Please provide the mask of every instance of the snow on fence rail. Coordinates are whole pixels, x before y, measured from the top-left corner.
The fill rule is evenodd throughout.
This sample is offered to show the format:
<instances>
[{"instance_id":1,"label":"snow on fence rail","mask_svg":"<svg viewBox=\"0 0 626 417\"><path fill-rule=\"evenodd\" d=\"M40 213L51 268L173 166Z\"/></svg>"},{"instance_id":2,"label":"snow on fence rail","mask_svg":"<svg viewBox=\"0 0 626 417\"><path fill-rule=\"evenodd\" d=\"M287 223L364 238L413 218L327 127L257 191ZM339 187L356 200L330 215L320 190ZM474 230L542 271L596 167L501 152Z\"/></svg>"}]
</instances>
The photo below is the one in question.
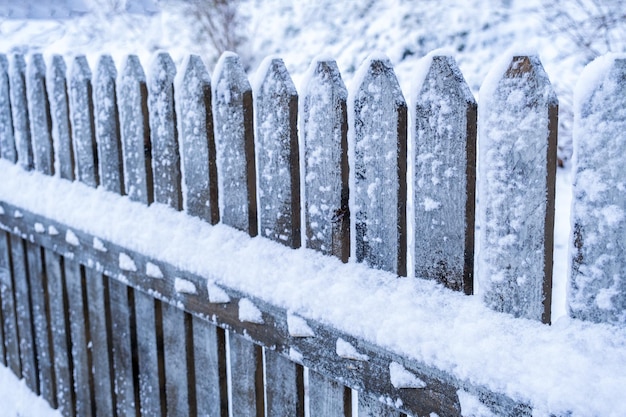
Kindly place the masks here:
<instances>
[{"instance_id":1,"label":"snow on fence rail","mask_svg":"<svg viewBox=\"0 0 626 417\"><path fill-rule=\"evenodd\" d=\"M374 55L364 63L348 92L333 60L317 60L311 65L300 98L281 59L267 58L251 87L235 53L223 54L211 79L199 56L188 57L178 74L169 54L157 54L147 79L137 57L129 56L117 72L111 57L102 56L93 75L84 56L75 57L68 75L62 56L51 57L47 73L42 55L0 57L0 157L0 228L1 360L65 416L120 415L304 416L352 416L351 388L358 390L358 415L410 416L505 415L621 415L626 409L619 387L624 386L626 291L622 275L624 211L619 163L606 163L612 151L624 143L624 59L610 56L589 69L577 114L571 316L605 324L572 323L553 328L528 320L550 322L557 100L538 58L518 55L495 67L482 89L479 108L452 57L429 55L416 75L416 87L408 106L387 57ZM480 220L478 271L474 273L475 212ZM482 300L493 312L454 291L472 295L476 275ZM479 206L475 206L477 157L479 167ZM604 381L596 390L586 386L594 378ZM407 275L425 279L398 279Z\"/></svg>"}]
</instances>

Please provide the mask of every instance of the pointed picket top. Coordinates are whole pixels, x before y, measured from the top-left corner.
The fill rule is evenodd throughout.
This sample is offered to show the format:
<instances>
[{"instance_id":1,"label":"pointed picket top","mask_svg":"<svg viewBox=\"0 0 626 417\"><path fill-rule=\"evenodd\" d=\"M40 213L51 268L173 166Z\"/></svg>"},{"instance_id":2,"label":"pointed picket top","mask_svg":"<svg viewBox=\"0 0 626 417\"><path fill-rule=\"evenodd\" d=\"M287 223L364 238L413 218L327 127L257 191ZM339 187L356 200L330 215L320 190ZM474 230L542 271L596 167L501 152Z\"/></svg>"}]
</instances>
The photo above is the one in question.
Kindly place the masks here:
<instances>
[{"instance_id":1,"label":"pointed picket top","mask_svg":"<svg viewBox=\"0 0 626 417\"><path fill-rule=\"evenodd\" d=\"M152 62L149 83L149 109L150 133L152 149L152 162L154 189L154 202L165 204L177 210L182 210L182 197L179 146L178 145L174 99L174 80L176 73L175 65L168 53L159 53Z\"/></svg>"},{"instance_id":2,"label":"pointed picket top","mask_svg":"<svg viewBox=\"0 0 626 417\"><path fill-rule=\"evenodd\" d=\"M219 212L217 200L217 173L215 155L215 147L211 101L211 84L210 77L204 64L199 56L190 54L184 62L176 83L176 93L177 113L179 125L183 198L183 208L188 214L199 217L215 225L219 220Z\"/></svg>"},{"instance_id":3,"label":"pointed picket top","mask_svg":"<svg viewBox=\"0 0 626 417\"><path fill-rule=\"evenodd\" d=\"M92 74L85 56L80 55L75 57L70 70L70 105L71 131L74 149L75 169L75 178L80 181L92 187L97 187L99 183L97 146L93 122L94 111L91 78Z\"/></svg>"},{"instance_id":4,"label":"pointed picket top","mask_svg":"<svg viewBox=\"0 0 626 417\"><path fill-rule=\"evenodd\" d=\"M74 171L75 167L73 149L70 128L69 104L66 74L66 65L62 56L58 55L54 55L47 70L46 76L52 129L51 131L54 151L54 171L61 178L70 180L74 180Z\"/></svg>"},{"instance_id":5,"label":"pointed picket top","mask_svg":"<svg viewBox=\"0 0 626 417\"><path fill-rule=\"evenodd\" d=\"M259 228L261 235L294 248L300 247L300 195L299 150L297 128L298 96L294 85L282 59L269 57L263 61L258 71L254 91L256 126L255 130L258 179Z\"/></svg>"},{"instance_id":6,"label":"pointed picket top","mask_svg":"<svg viewBox=\"0 0 626 417\"><path fill-rule=\"evenodd\" d=\"M306 76L303 88L304 101L301 110L301 132L304 144L304 157L306 246L327 254L333 255L347 262L350 251L349 225L350 219L348 204L349 191L348 186L347 135L347 90L334 60L316 59L312 63Z\"/></svg>"},{"instance_id":7,"label":"pointed picket top","mask_svg":"<svg viewBox=\"0 0 626 417\"><path fill-rule=\"evenodd\" d=\"M31 136L35 169L45 174L50 175L54 174L54 163L53 146L51 134L51 123L49 109L48 93L46 87L46 67L42 54L35 54L31 56L27 72L27 92L30 120Z\"/></svg>"},{"instance_id":8,"label":"pointed picket top","mask_svg":"<svg viewBox=\"0 0 626 417\"><path fill-rule=\"evenodd\" d=\"M148 94L145 74L138 57L134 55L130 55L125 58L119 78L117 91L121 141L123 158L124 185L125 193L131 200L149 204L153 201L153 190L150 133L148 117Z\"/></svg>"},{"instance_id":9,"label":"pointed picket top","mask_svg":"<svg viewBox=\"0 0 626 417\"><path fill-rule=\"evenodd\" d=\"M17 153L17 157L18 163L25 169L30 171L33 167L33 153L27 100L26 81L26 63L23 55L19 54L14 54L10 63L10 88L11 106L14 130L14 136Z\"/></svg>"},{"instance_id":10,"label":"pointed picket top","mask_svg":"<svg viewBox=\"0 0 626 417\"><path fill-rule=\"evenodd\" d=\"M351 232L357 262L364 262L373 267L406 276L406 202L407 106L389 59L383 55L376 54L369 57L363 64L355 76L353 87L349 93L350 147L351 184L350 189L351 206L354 228Z\"/></svg>"},{"instance_id":11,"label":"pointed picket top","mask_svg":"<svg viewBox=\"0 0 626 417\"><path fill-rule=\"evenodd\" d=\"M413 142L414 155L412 161L414 169L414 246L415 276L436 280L449 288L471 294L473 290L475 173L476 165L476 127L477 107L476 102L454 59L450 56L430 54L421 61L417 74L412 103L414 107Z\"/></svg>"},{"instance_id":12,"label":"pointed picket top","mask_svg":"<svg viewBox=\"0 0 626 417\"><path fill-rule=\"evenodd\" d=\"M10 93L9 63L5 54L0 54L0 157L14 163L17 163L17 151L15 145L15 141L13 133L13 124L11 112Z\"/></svg>"},{"instance_id":13,"label":"pointed picket top","mask_svg":"<svg viewBox=\"0 0 626 417\"><path fill-rule=\"evenodd\" d=\"M587 66L580 78L575 91L574 156L574 182L572 208L571 273L568 297L570 316L588 321L608 323L622 326L626 325L626 250L624 245L626 233L626 174L624 170L626 150L626 54L608 54L597 59Z\"/></svg>"},{"instance_id":14,"label":"pointed picket top","mask_svg":"<svg viewBox=\"0 0 626 417\"><path fill-rule=\"evenodd\" d=\"M556 164L556 144L558 103L550 82L538 58L533 56L508 56L491 71L480 91L479 144L479 203L481 232L478 265L482 297L491 308L521 317L550 322L554 215L554 195Z\"/></svg>"},{"instance_id":15,"label":"pointed picket top","mask_svg":"<svg viewBox=\"0 0 626 417\"><path fill-rule=\"evenodd\" d=\"M117 72L111 55L102 55L98 61L94 85L94 95L95 125L98 148L99 175L101 184L104 189L119 194L124 192L122 151L118 115L116 85Z\"/></svg>"},{"instance_id":16,"label":"pointed picket top","mask_svg":"<svg viewBox=\"0 0 626 417\"><path fill-rule=\"evenodd\" d=\"M252 90L244 69L237 55L231 52L223 52L214 70L212 88L212 100L218 172L220 217L223 223L248 233L252 236L257 236L256 169L253 124L253 103Z\"/></svg>"}]
</instances>

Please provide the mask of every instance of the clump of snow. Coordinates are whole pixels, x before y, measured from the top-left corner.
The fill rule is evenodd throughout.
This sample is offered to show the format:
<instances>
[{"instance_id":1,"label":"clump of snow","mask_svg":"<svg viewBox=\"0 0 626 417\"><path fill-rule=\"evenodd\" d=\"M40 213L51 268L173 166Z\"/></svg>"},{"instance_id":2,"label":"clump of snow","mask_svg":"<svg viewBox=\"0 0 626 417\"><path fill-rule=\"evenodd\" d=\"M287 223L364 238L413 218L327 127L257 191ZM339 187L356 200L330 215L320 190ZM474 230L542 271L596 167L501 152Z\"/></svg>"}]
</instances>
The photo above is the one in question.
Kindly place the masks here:
<instances>
[{"instance_id":1,"label":"clump of snow","mask_svg":"<svg viewBox=\"0 0 626 417\"><path fill-rule=\"evenodd\" d=\"M101 252L107 252L107 249L102 241L96 237L94 237L93 240L93 248Z\"/></svg>"},{"instance_id":2,"label":"clump of snow","mask_svg":"<svg viewBox=\"0 0 626 417\"><path fill-rule=\"evenodd\" d=\"M23 213L19 210L15 210L14 213L14 218L19 219L19 218L23 218Z\"/></svg>"},{"instance_id":3,"label":"clump of snow","mask_svg":"<svg viewBox=\"0 0 626 417\"><path fill-rule=\"evenodd\" d=\"M263 324L264 322L262 317L262 313L250 300L246 298L242 298L239 302L239 320L243 322L247 322L259 324Z\"/></svg>"},{"instance_id":4,"label":"clump of snow","mask_svg":"<svg viewBox=\"0 0 626 417\"><path fill-rule=\"evenodd\" d=\"M303 357L302 353L291 347L289 349L289 358L293 361L297 363L302 364L303 362Z\"/></svg>"},{"instance_id":5,"label":"clump of snow","mask_svg":"<svg viewBox=\"0 0 626 417\"><path fill-rule=\"evenodd\" d=\"M353 345L342 338L338 338L336 344L336 351L337 355L344 359L348 359L360 361L369 361L369 355L359 353Z\"/></svg>"},{"instance_id":6,"label":"clump of snow","mask_svg":"<svg viewBox=\"0 0 626 417\"><path fill-rule=\"evenodd\" d=\"M48 228L48 234L52 236L55 236L59 234L58 230L52 225L51 224Z\"/></svg>"},{"instance_id":7,"label":"clump of snow","mask_svg":"<svg viewBox=\"0 0 626 417\"><path fill-rule=\"evenodd\" d=\"M467 417L496 417L486 406L482 404L476 396L469 393L464 390L458 390L457 393L461 407L461 412L462 416Z\"/></svg>"},{"instance_id":8,"label":"clump of snow","mask_svg":"<svg viewBox=\"0 0 626 417\"><path fill-rule=\"evenodd\" d=\"M207 284L208 295L210 303L229 303L231 300L227 293L221 288L214 283L209 281Z\"/></svg>"},{"instance_id":9,"label":"clump of snow","mask_svg":"<svg viewBox=\"0 0 626 417\"><path fill-rule=\"evenodd\" d=\"M161 270L157 265L153 263L148 261L146 264L146 275L147 275L152 278L162 279L164 276Z\"/></svg>"},{"instance_id":10,"label":"clump of snow","mask_svg":"<svg viewBox=\"0 0 626 417\"><path fill-rule=\"evenodd\" d=\"M0 215L4 215L5 213L4 207L2 206L0 206Z\"/></svg>"},{"instance_id":11,"label":"clump of snow","mask_svg":"<svg viewBox=\"0 0 626 417\"><path fill-rule=\"evenodd\" d=\"M65 241L71 245L75 246L79 246L80 244L80 242L77 236L73 231L68 229L66 233L65 240Z\"/></svg>"},{"instance_id":12,"label":"clump of snow","mask_svg":"<svg viewBox=\"0 0 626 417\"><path fill-rule=\"evenodd\" d=\"M389 366L390 375L390 379L393 386L398 389L403 388L425 388L427 384L425 382L409 371L400 364L396 362L391 362Z\"/></svg>"},{"instance_id":13,"label":"clump of snow","mask_svg":"<svg viewBox=\"0 0 626 417\"><path fill-rule=\"evenodd\" d=\"M126 271L135 272L137 271L137 267L134 261L128 254L124 253L120 253L119 256L119 266L122 270Z\"/></svg>"},{"instance_id":14,"label":"clump of snow","mask_svg":"<svg viewBox=\"0 0 626 417\"><path fill-rule=\"evenodd\" d=\"M288 314L287 319L288 329L290 336L295 337L314 337L315 333L307 323L305 319L293 314Z\"/></svg>"},{"instance_id":15,"label":"clump of snow","mask_svg":"<svg viewBox=\"0 0 626 417\"><path fill-rule=\"evenodd\" d=\"M41 234L45 233L45 228L42 223L37 222L36 224L35 222L34 228L36 232Z\"/></svg>"},{"instance_id":16,"label":"clump of snow","mask_svg":"<svg viewBox=\"0 0 626 417\"><path fill-rule=\"evenodd\" d=\"M191 294L195 294L197 293L197 289L194 283L188 280L176 277L174 283L174 287L176 292L180 293Z\"/></svg>"}]
</instances>

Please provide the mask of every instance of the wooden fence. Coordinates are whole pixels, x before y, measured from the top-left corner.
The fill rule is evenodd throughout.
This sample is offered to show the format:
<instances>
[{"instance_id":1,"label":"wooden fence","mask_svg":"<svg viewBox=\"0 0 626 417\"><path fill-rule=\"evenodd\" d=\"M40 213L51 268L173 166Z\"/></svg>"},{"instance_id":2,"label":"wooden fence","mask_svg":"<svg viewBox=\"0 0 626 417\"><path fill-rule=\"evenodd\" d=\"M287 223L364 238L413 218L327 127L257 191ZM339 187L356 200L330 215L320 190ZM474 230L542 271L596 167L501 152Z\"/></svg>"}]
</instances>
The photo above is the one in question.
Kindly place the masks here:
<instances>
[{"instance_id":1,"label":"wooden fence","mask_svg":"<svg viewBox=\"0 0 626 417\"><path fill-rule=\"evenodd\" d=\"M148 80L136 56L127 57L118 75L112 58L101 56L93 76L84 56L74 58L69 73L61 56L53 56L47 68L42 55L0 57L0 155L5 161L45 175L43 186L73 181L119 195L148 209L164 205L213 225L218 223L295 248L304 246L349 263L349 259L398 276L415 275L471 296L474 288L474 218L480 225L477 260L480 295L490 308L519 317L550 323L556 153L557 99L537 57L515 56L482 89L479 109L452 57L436 55L425 59L409 109L388 59L376 55L365 62L348 93L334 61L319 60L312 64L300 97L281 59L269 58L260 66L253 90L235 53L224 53L211 78L199 56L189 56L178 73L168 53L155 56ZM355 336L317 317L307 319L265 299L251 289L231 287L222 280L151 255L109 237L74 228L71 220L50 217L48 206L21 206L6 195L0 202L1 361L65 416L305 416L342 416L353 415L353 389L358 390L358 416L460 416L459 389L470 392L497 415L531 415L533 405ZM608 189L623 187L623 180L600 158L586 156L584 146L596 137L592 127L602 121L601 138L623 142L625 97L606 87L625 73L623 60L618 60L577 115L578 161L572 268L572 316L617 325L626 323L626 287L622 278L623 196ZM3 162L2 181L31 181ZM610 228L620 243L598 247L597 226L604 235ZM409 383L389 380L389 372L411 375ZM617 182L588 190L591 179ZM588 212L600 212L595 226ZM225 261L233 268L245 260ZM612 258L611 272L602 268ZM595 162L606 168L589 168Z\"/></svg>"}]
</instances>

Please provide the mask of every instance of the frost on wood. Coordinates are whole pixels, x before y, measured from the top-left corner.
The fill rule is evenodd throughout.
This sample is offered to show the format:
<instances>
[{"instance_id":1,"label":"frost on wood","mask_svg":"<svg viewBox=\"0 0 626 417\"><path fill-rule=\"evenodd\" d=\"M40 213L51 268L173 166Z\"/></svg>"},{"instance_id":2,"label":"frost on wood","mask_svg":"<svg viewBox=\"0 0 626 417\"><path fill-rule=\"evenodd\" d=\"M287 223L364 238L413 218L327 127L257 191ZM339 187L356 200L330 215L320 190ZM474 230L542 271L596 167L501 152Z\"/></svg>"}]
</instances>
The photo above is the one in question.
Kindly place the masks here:
<instances>
[{"instance_id":1,"label":"frost on wood","mask_svg":"<svg viewBox=\"0 0 626 417\"><path fill-rule=\"evenodd\" d=\"M300 195L299 152L297 130L297 107L298 95L282 59L268 58L261 66L257 75L258 84L255 93L256 137L256 146L258 170L258 182L260 234L293 248L300 247Z\"/></svg>"},{"instance_id":2,"label":"frost on wood","mask_svg":"<svg viewBox=\"0 0 626 417\"><path fill-rule=\"evenodd\" d=\"M30 119L30 124L34 164L35 169L45 174L50 175L54 173L53 145L51 134L51 123L49 111L48 96L46 85L46 70L44 60L42 54L34 54L31 57L27 73L27 86L28 108Z\"/></svg>"},{"instance_id":3,"label":"frost on wood","mask_svg":"<svg viewBox=\"0 0 626 417\"><path fill-rule=\"evenodd\" d=\"M434 56L428 62L429 66L424 80L415 90L415 117L413 142L414 156L414 235L415 251L414 256L416 276L436 280L449 288L471 294L472 290L474 251L474 216L476 152L476 103L454 59L448 56Z\"/></svg>"},{"instance_id":4,"label":"frost on wood","mask_svg":"<svg viewBox=\"0 0 626 417\"><path fill-rule=\"evenodd\" d=\"M99 58L94 82L95 90L94 98L95 116L95 125L98 148L99 169L100 183L105 190L119 194L123 194L122 151L121 147L116 92L116 80L117 74L113 60L110 55L104 55Z\"/></svg>"},{"instance_id":5,"label":"frost on wood","mask_svg":"<svg viewBox=\"0 0 626 417\"><path fill-rule=\"evenodd\" d=\"M15 54L12 58L10 65L10 92L11 106L14 130L14 136L18 163L25 169L30 171L33 167L33 152L30 133L26 86L26 64L23 55L19 54Z\"/></svg>"},{"instance_id":6,"label":"frost on wood","mask_svg":"<svg viewBox=\"0 0 626 417\"><path fill-rule=\"evenodd\" d=\"M13 133L13 125L11 112L10 95L9 64L5 54L0 54L0 155L1 157L14 163L17 161L17 152L15 146L15 141Z\"/></svg>"},{"instance_id":7,"label":"frost on wood","mask_svg":"<svg viewBox=\"0 0 626 417\"><path fill-rule=\"evenodd\" d=\"M165 204L177 210L182 209L181 181L179 148L177 136L176 119L174 101L174 86L173 82L176 74L176 68L169 54L160 52L155 58L152 64L149 85L150 136L152 148L152 164L154 188L154 202Z\"/></svg>"},{"instance_id":8,"label":"frost on wood","mask_svg":"<svg viewBox=\"0 0 626 417\"><path fill-rule=\"evenodd\" d=\"M402 276L406 276L406 195L407 107L390 62L387 58L367 59L355 77L356 88L350 92L351 141L354 149L350 163L354 184L351 188L354 198L354 205L350 210L355 217L356 231L355 241L357 261L366 263L375 268L395 273Z\"/></svg>"},{"instance_id":9,"label":"frost on wood","mask_svg":"<svg viewBox=\"0 0 626 417\"><path fill-rule=\"evenodd\" d=\"M148 95L145 75L137 56L129 55L124 62L118 84L118 107L120 119L120 128L123 156L125 192L131 200L147 204L151 203L153 198L150 133L148 122Z\"/></svg>"},{"instance_id":10,"label":"frost on wood","mask_svg":"<svg viewBox=\"0 0 626 417\"><path fill-rule=\"evenodd\" d=\"M304 143L304 161L306 246L325 253L334 255L346 262L349 256L350 246L349 232L350 218L348 204L347 115L346 105L347 101L347 91L343 82L335 61L314 61L309 70L308 82L304 88L304 100L301 119L302 135Z\"/></svg>"},{"instance_id":11,"label":"frost on wood","mask_svg":"<svg viewBox=\"0 0 626 417\"><path fill-rule=\"evenodd\" d=\"M253 129L253 115L252 90L238 56L227 52L220 57L213 76L212 97L215 139L217 158L221 220L223 223L248 233L252 236L257 236L256 168Z\"/></svg>"},{"instance_id":12,"label":"frost on wood","mask_svg":"<svg viewBox=\"0 0 626 417\"><path fill-rule=\"evenodd\" d=\"M85 56L81 55L75 58L72 65L70 79L70 99L71 133L74 147L75 173L76 179L92 187L98 187L98 162L97 147L93 122L93 102L91 78L92 74Z\"/></svg>"},{"instance_id":13,"label":"frost on wood","mask_svg":"<svg viewBox=\"0 0 626 417\"><path fill-rule=\"evenodd\" d=\"M66 66L63 57L59 55L54 55L48 68L46 76L50 109L52 136L54 152L54 172L62 178L70 180L74 180L74 157L70 131L69 105L68 97L66 73Z\"/></svg>"},{"instance_id":14,"label":"frost on wood","mask_svg":"<svg viewBox=\"0 0 626 417\"><path fill-rule=\"evenodd\" d=\"M186 61L181 71L180 78L177 82L177 98L180 137L179 142L180 147L183 185L183 199L184 209L188 214L199 217L215 225L219 220L217 178L217 173L215 157L215 143L213 137L213 121L211 105L211 87L209 75L200 57L192 54Z\"/></svg>"},{"instance_id":15,"label":"frost on wood","mask_svg":"<svg viewBox=\"0 0 626 417\"><path fill-rule=\"evenodd\" d=\"M626 152L626 56L607 55L596 60L586 68L577 86L576 97L574 148L574 185L572 211L572 245L571 278L569 298L570 316L586 320L626 325L626 250L623 245L626 234L626 173L624 169L624 156Z\"/></svg>"},{"instance_id":16,"label":"frost on wood","mask_svg":"<svg viewBox=\"0 0 626 417\"><path fill-rule=\"evenodd\" d=\"M479 202L481 233L478 264L482 295L487 305L496 310L510 313L515 316L550 322L550 312L556 157L557 99L538 58L517 56L501 71L492 73L481 90L479 177Z\"/></svg>"}]
</instances>

